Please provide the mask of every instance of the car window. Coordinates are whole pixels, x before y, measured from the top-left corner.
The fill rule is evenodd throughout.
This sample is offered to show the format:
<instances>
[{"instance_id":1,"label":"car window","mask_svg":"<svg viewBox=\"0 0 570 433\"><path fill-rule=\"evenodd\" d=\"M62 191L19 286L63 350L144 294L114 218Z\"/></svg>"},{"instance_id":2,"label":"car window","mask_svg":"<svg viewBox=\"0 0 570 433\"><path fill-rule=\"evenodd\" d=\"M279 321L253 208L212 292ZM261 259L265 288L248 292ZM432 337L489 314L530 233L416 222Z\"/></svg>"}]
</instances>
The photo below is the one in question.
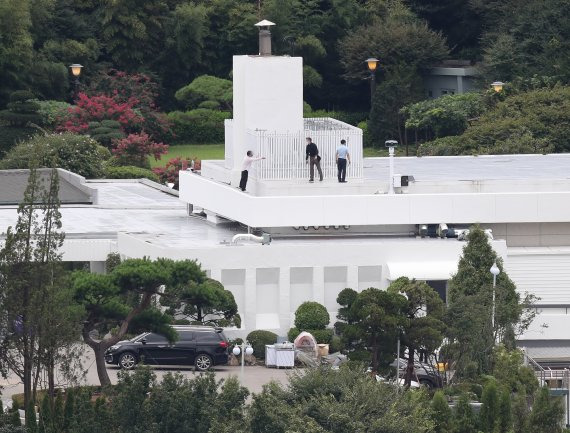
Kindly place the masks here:
<instances>
[{"instance_id":1,"label":"car window","mask_svg":"<svg viewBox=\"0 0 570 433\"><path fill-rule=\"evenodd\" d=\"M218 333L212 332L197 332L196 335L196 340L201 343L218 343L222 340L221 339Z\"/></svg>"},{"instance_id":2,"label":"car window","mask_svg":"<svg viewBox=\"0 0 570 433\"><path fill-rule=\"evenodd\" d=\"M146 342L149 343L166 343L168 342L167 338L159 334L149 333L145 338Z\"/></svg>"},{"instance_id":3,"label":"car window","mask_svg":"<svg viewBox=\"0 0 570 433\"><path fill-rule=\"evenodd\" d=\"M190 341L194 340L194 333L190 331L178 331L179 339L179 341Z\"/></svg>"}]
</instances>

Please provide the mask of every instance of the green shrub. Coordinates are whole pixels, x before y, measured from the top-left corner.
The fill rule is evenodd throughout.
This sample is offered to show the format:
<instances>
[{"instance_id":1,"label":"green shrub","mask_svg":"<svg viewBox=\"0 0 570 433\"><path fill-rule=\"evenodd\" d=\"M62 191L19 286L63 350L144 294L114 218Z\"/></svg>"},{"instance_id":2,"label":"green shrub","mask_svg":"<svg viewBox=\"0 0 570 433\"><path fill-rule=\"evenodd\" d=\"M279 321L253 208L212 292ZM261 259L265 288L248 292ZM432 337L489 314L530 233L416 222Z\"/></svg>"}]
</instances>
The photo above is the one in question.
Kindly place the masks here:
<instances>
[{"instance_id":1,"label":"green shrub","mask_svg":"<svg viewBox=\"0 0 570 433\"><path fill-rule=\"evenodd\" d=\"M246 339L251 345L254 350L254 356L259 359L265 359L265 346L267 345L274 344L277 340L277 335L271 331L261 330L256 330L249 333Z\"/></svg>"},{"instance_id":2,"label":"green shrub","mask_svg":"<svg viewBox=\"0 0 570 433\"><path fill-rule=\"evenodd\" d=\"M104 160L110 157L110 152L90 137L68 133L61 134L37 135L30 140L20 143L11 149L0 163L0 169L28 169L32 159L36 159L40 167L52 167L54 161L57 167L71 171L87 178L101 178L104 174Z\"/></svg>"},{"instance_id":3,"label":"green shrub","mask_svg":"<svg viewBox=\"0 0 570 433\"><path fill-rule=\"evenodd\" d=\"M334 332L332 329L320 329L316 330L308 330L307 332L311 333L316 340L318 344L329 344L333 338Z\"/></svg>"},{"instance_id":4,"label":"green shrub","mask_svg":"<svg viewBox=\"0 0 570 433\"><path fill-rule=\"evenodd\" d=\"M38 129L31 127L0 126L0 159L11 149L18 143L24 141L31 139L33 135L37 134L39 131Z\"/></svg>"},{"instance_id":5,"label":"green shrub","mask_svg":"<svg viewBox=\"0 0 570 433\"><path fill-rule=\"evenodd\" d=\"M71 105L66 102L62 101L50 100L44 101L37 101L39 108L38 113L41 118L41 124L49 128L55 128L59 120L64 117L67 113Z\"/></svg>"},{"instance_id":6,"label":"green shrub","mask_svg":"<svg viewBox=\"0 0 570 433\"><path fill-rule=\"evenodd\" d=\"M308 301L310 302L305 302L298 307L295 313L295 319L294 323L297 328L302 331L307 330L324 330L329 325L330 319L329 313L324 306L316 302Z\"/></svg>"},{"instance_id":7,"label":"green shrub","mask_svg":"<svg viewBox=\"0 0 570 433\"><path fill-rule=\"evenodd\" d=\"M294 327L288 331L287 337L289 342L293 342L301 332L298 328Z\"/></svg>"},{"instance_id":8,"label":"green shrub","mask_svg":"<svg viewBox=\"0 0 570 433\"><path fill-rule=\"evenodd\" d=\"M133 166L117 166L119 167L108 166L106 170L106 177L110 179L135 179L146 178L155 182L159 182L158 176L149 169Z\"/></svg>"},{"instance_id":9,"label":"green shrub","mask_svg":"<svg viewBox=\"0 0 570 433\"><path fill-rule=\"evenodd\" d=\"M202 108L214 110L220 110L221 107L219 102L215 101L208 100L201 102L198 106L198 108Z\"/></svg>"},{"instance_id":10,"label":"green shrub","mask_svg":"<svg viewBox=\"0 0 570 433\"><path fill-rule=\"evenodd\" d=\"M95 140L109 149L111 147L113 140L119 140L125 137L125 135L121 129L121 125L118 121L112 120L103 120L99 122L89 122L88 129L88 134Z\"/></svg>"},{"instance_id":11,"label":"green shrub","mask_svg":"<svg viewBox=\"0 0 570 433\"><path fill-rule=\"evenodd\" d=\"M7 105L7 109L0 111L0 119L3 123L18 127L22 127L29 126L28 123L41 124L41 117L38 113L40 106L32 93L27 91L15 91L10 96L10 101Z\"/></svg>"},{"instance_id":12,"label":"green shrub","mask_svg":"<svg viewBox=\"0 0 570 433\"><path fill-rule=\"evenodd\" d=\"M333 353L341 351L343 347L341 338L334 334L329 344L329 353Z\"/></svg>"},{"instance_id":13,"label":"green shrub","mask_svg":"<svg viewBox=\"0 0 570 433\"><path fill-rule=\"evenodd\" d=\"M224 141L224 120L231 117L230 112L225 112L203 108L199 108L185 112L176 111L168 114L168 119L172 124L172 128L175 135L175 143L220 143Z\"/></svg>"},{"instance_id":14,"label":"green shrub","mask_svg":"<svg viewBox=\"0 0 570 433\"><path fill-rule=\"evenodd\" d=\"M373 146L373 144L368 127L368 121L366 120L358 123L357 127L361 129L363 133L363 145L364 147L368 147Z\"/></svg>"}]
</instances>

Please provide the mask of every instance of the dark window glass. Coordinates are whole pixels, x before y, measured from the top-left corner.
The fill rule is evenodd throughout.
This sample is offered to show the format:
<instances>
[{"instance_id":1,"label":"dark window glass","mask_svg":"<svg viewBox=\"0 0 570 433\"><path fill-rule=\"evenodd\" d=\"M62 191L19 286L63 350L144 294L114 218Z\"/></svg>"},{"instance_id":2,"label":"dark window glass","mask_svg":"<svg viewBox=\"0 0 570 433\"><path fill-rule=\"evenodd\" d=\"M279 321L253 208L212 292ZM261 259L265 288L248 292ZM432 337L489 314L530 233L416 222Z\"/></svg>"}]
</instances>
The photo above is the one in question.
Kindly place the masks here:
<instances>
[{"instance_id":1,"label":"dark window glass","mask_svg":"<svg viewBox=\"0 0 570 433\"><path fill-rule=\"evenodd\" d=\"M194 338L194 333L190 331L178 331L179 337L179 341L192 341Z\"/></svg>"},{"instance_id":2,"label":"dark window glass","mask_svg":"<svg viewBox=\"0 0 570 433\"><path fill-rule=\"evenodd\" d=\"M150 333L145 338L146 342L149 343L166 343L169 341L163 336L158 334Z\"/></svg>"},{"instance_id":3,"label":"dark window glass","mask_svg":"<svg viewBox=\"0 0 570 433\"><path fill-rule=\"evenodd\" d=\"M221 339L219 334L214 332L196 332L196 340L200 342L201 343L218 343L222 340Z\"/></svg>"}]
</instances>

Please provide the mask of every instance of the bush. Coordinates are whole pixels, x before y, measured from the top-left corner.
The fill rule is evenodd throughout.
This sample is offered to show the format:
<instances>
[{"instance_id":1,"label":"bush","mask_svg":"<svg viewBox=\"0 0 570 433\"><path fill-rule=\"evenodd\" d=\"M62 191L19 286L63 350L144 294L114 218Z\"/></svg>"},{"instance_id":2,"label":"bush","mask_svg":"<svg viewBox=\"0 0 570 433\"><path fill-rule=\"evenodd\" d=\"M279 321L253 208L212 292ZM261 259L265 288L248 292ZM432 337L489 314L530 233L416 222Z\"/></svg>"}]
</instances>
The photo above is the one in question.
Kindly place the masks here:
<instances>
[{"instance_id":1,"label":"bush","mask_svg":"<svg viewBox=\"0 0 570 433\"><path fill-rule=\"evenodd\" d=\"M249 333L246 339L251 345L254 350L254 356L259 359L265 359L265 346L267 345L274 344L277 340L277 335L271 331L261 330L256 330Z\"/></svg>"},{"instance_id":2,"label":"bush","mask_svg":"<svg viewBox=\"0 0 570 433\"><path fill-rule=\"evenodd\" d=\"M287 335L288 341L293 342L301 332L298 328L294 327L289 330Z\"/></svg>"},{"instance_id":3,"label":"bush","mask_svg":"<svg viewBox=\"0 0 570 433\"><path fill-rule=\"evenodd\" d=\"M0 118L3 122L12 126L21 127L29 126L28 123L33 123L37 124L41 123L41 118L38 112L40 106L32 93L28 91L15 91L10 96L10 101L7 105L7 109L0 111Z\"/></svg>"},{"instance_id":4,"label":"bush","mask_svg":"<svg viewBox=\"0 0 570 433\"><path fill-rule=\"evenodd\" d=\"M324 306L316 302L305 302L298 307L295 313L295 319L294 324L300 331L311 330L324 330L329 325L330 319L329 313Z\"/></svg>"},{"instance_id":5,"label":"bush","mask_svg":"<svg viewBox=\"0 0 570 433\"><path fill-rule=\"evenodd\" d=\"M71 171L87 178L101 178L104 174L104 161L110 157L110 152L90 137L68 133L61 134L37 135L31 139L17 145L8 152L0 163L0 169L28 169L32 159L36 159L40 167L52 167L54 159L57 167Z\"/></svg>"},{"instance_id":6,"label":"bush","mask_svg":"<svg viewBox=\"0 0 570 433\"><path fill-rule=\"evenodd\" d=\"M39 130L35 128L31 127L0 126L0 159L11 149L20 142L28 140L32 138Z\"/></svg>"},{"instance_id":7,"label":"bush","mask_svg":"<svg viewBox=\"0 0 570 433\"><path fill-rule=\"evenodd\" d=\"M106 170L106 177L109 179L136 179L145 178L155 182L159 182L158 176L149 169L133 166L117 166L119 167L108 166Z\"/></svg>"},{"instance_id":8,"label":"bush","mask_svg":"<svg viewBox=\"0 0 570 433\"><path fill-rule=\"evenodd\" d=\"M329 344L333 338L334 332L333 330L329 328L330 329L308 330L307 332L311 333L314 337L316 340L318 344Z\"/></svg>"},{"instance_id":9,"label":"bush","mask_svg":"<svg viewBox=\"0 0 570 433\"><path fill-rule=\"evenodd\" d=\"M341 352L342 348L342 341L340 337L334 334L329 344L329 353Z\"/></svg>"},{"instance_id":10,"label":"bush","mask_svg":"<svg viewBox=\"0 0 570 433\"><path fill-rule=\"evenodd\" d=\"M112 148L111 147L113 140L119 140L125 137L125 135L121 129L121 125L118 121L112 120L104 120L99 122L89 122L88 127L88 134L94 139L101 144L108 148Z\"/></svg>"},{"instance_id":11,"label":"bush","mask_svg":"<svg viewBox=\"0 0 570 433\"><path fill-rule=\"evenodd\" d=\"M365 147L369 147L373 146L373 142L368 128L368 121L365 120L358 123L357 127L361 129L363 133L363 146Z\"/></svg>"},{"instance_id":12,"label":"bush","mask_svg":"<svg viewBox=\"0 0 570 433\"><path fill-rule=\"evenodd\" d=\"M224 120L231 117L230 112L225 112L203 108L199 108L185 112L176 111L168 114L168 120L172 123L172 127L175 137L175 142L180 143L219 143L224 142Z\"/></svg>"},{"instance_id":13,"label":"bush","mask_svg":"<svg viewBox=\"0 0 570 433\"><path fill-rule=\"evenodd\" d=\"M37 101L39 108L38 113L41 118L41 124L49 128L55 128L61 118L65 117L71 105L66 102L61 101L49 100L44 101Z\"/></svg>"},{"instance_id":14,"label":"bush","mask_svg":"<svg viewBox=\"0 0 570 433\"><path fill-rule=\"evenodd\" d=\"M133 165L145 168L150 168L148 156L153 156L157 160L168 151L168 146L162 143L156 143L147 133L143 132L139 134L130 134L125 138L113 141L113 153L115 157L118 157L121 162L126 165Z\"/></svg>"}]
</instances>

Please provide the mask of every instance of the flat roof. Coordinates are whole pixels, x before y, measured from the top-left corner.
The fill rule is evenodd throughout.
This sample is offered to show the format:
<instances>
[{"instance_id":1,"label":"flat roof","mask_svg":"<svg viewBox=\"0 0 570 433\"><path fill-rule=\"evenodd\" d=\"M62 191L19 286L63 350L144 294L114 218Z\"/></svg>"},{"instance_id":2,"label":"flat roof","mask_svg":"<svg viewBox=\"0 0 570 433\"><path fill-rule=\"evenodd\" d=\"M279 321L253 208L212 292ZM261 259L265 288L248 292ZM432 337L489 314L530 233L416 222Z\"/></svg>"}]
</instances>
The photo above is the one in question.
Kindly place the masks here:
<instances>
[{"instance_id":1,"label":"flat roof","mask_svg":"<svg viewBox=\"0 0 570 433\"><path fill-rule=\"evenodd\" d=\"M570 179L570 154L549 154L545 155L527 154L525 155L494 155L472 156L410 157L395 157L395 173L405 175L413 175L416 181L450 181L497 180ZM385 157L364 158L364 179L383 179L387 177L389 172L389 158Z\"/></svg>"}]
</instances>

